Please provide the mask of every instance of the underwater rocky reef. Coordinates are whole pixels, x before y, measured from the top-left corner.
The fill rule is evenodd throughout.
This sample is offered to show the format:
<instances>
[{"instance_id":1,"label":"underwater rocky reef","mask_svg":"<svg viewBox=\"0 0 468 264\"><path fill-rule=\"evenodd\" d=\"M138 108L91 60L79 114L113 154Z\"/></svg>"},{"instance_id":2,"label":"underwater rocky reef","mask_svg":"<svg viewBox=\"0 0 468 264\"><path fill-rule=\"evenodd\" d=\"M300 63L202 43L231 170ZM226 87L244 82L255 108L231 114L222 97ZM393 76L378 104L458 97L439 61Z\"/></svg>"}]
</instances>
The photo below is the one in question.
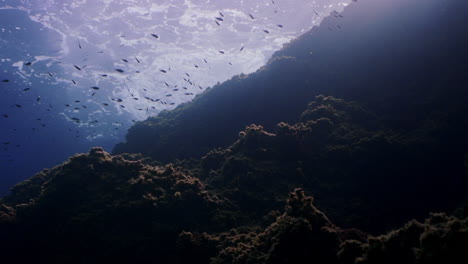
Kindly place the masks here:
<instances>
[{"instance_id":1,"label":"underwater rocky reef","mask_svg":"<svg viewBox=\"0 0 468 264\"><path fill-rule=\"evenodd\" d=\"M239 76L213 87L190 102L136 124L130 129L126 141L116 146L112 155L97 147L84 154L77 154L62 164L44 171L17 185L0 202L0 251L3 259L38 263L311 263L370 264L403 263L407 264L468 263L468 208L467 204L468 156L468 76L465 69L468 56L468 7L467 1L447 0L437 2L442 9L431 23L421 23L429 9L401 9L403 2L388 8L381 8L378 1L362 1L366 9L351 4L343 13L342 30L338 33L328 29L334 21L332 17L277 52L265 67L253 74ZM400 12L400 20L388 22L393 12Z\"/></svg>"},{"instance_id":2,"label":"underwater rocky reef","mask_svg":"<svg viewBox=\"0 0 468 264\"><path fill-rule=\"evenodd\" d=\"M6 253L14 253L20 260L27 261L32 256L52 262L82 263L92 262L209 263L299 263L306 259L325 263L437 263L463 255L468 238L466 211L462 206L466 193L466 166L459 175L442 174L425 159L437 155L426 147L424 152L417 148L424 146L439 149L434 138L421 138L378 129L376 116L356 104L329 96L320 95L307 107L296 124L279 123L274 134L257 125L251 125L239 133L237 141L227 148L214 149L200 159L179 160L166 164L138 154L124 154L112 156L99 148L94 148L87 154L77 154L63 164L40 173L16 186L1 200L0 231L4 238L1 243ZM449 217L444 213L428 214L435 209L457 214ZM313 203L321 205L322 212ZM22 256L21 251L31 252ZM314 194L315 200L306 194Z\"/></svg>"}]
</instances>

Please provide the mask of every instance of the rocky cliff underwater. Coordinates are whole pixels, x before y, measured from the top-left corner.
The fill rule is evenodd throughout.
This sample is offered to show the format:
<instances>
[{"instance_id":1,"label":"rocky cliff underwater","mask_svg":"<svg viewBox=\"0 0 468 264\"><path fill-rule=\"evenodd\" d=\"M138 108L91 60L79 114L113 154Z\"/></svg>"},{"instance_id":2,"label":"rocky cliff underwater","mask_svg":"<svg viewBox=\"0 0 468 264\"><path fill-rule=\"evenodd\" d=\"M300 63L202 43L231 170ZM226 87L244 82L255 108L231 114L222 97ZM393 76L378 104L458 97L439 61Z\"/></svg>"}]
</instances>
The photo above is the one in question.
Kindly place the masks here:
<instances>
[{"instance_id":1,"label":"rocky cliff underwater","mask_svg":"<svg viewBox=\"0 0 468 264\"><path fill-rule=\"evenodd\" d=\"M459 0L376 1L360 0L345 9L342 14L333 14L321 24L276 53L265 67L253 74L237 76L208 90L190 102L136 124L128 132L127 141L116 146L112 155L97 147L86 154L77 154L62 164L42 172L15 186L8 195L0 199L0 255L4 261L14 260L20 263L285 263L369 264L404 263L412 264L468 263L468 205L467 201L468 153L468 76L465 71L468 53L468 2Z\"/></svg>"}]
</instances>

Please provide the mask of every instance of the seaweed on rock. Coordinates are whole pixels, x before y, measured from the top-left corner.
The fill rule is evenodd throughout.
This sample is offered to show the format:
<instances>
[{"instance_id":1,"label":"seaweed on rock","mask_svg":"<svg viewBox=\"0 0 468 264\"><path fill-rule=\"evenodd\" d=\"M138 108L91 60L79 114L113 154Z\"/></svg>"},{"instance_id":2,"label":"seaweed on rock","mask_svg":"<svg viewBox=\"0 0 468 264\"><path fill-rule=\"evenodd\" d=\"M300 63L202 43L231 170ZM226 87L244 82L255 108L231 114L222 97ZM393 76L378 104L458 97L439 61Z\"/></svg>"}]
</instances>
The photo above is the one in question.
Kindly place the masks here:
<instances>
[{"instance_id":1,"label":"seaweed on rock","mask_svg":"<svg viewBox=\"0 0 468 264\"><path fill-rule=\"evenodd\" d=\"M1 242L2 248L18 253L19 250L29 250L46 260L74 263L80 262L91 256L98 260L107 259L123 261L132 259L169 261L173 248L170 241L175 241L178 233L184 229L194 229L215 226L212 230L222 227L222 223L214 223L216 215L221 211L229 207L223 200L205 190L204 184L199 180L189 175L185 169L175 167L170 164L160 167L147 166L140 161L127 160L121 156L111 156L99 148L94 148L87 154L75 155L67 162L48 171L43 172L14 188L11 194L2 199L1 222L10 222L9 229L12 237L5 236ZM47 252L57 252L52 255ZM25 258L33 257L20 255Z\"/></svg>"},{"instance_id":2,"label":"seaweed on rock","mask_svg":"<svg viewBox=\"0 0 468 264\"><path fill-rule=\"evenodd\" d=\"M399 229L394 230L385 235L374 237L369 237L368 241L364 243L353 241L347 241L341 245L341 249L339 255L343 263L356 264L388 264L392 263L417 264L456 263L464 263L468 262L468 256L466 253L466 246L468 242L468 219L461 219L441 213L432 214L432 215L422 223L415 221L411 221Z\"/></svg>"}]
</instances>

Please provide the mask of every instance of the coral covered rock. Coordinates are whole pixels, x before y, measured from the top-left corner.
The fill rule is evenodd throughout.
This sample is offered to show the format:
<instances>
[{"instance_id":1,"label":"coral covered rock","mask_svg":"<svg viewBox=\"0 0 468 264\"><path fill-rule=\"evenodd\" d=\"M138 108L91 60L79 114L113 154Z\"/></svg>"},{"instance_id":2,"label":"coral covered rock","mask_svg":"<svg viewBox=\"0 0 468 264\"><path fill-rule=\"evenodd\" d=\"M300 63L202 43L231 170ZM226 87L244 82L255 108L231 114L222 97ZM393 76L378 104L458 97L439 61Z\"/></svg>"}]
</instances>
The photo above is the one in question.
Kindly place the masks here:
<instances>
[{"instance_id":1,"label":"coral covered rock","mask_svg":"<svg viewBox=\"0 0 468 264\"><path fill-rule=\"evenodd\" d=\"M450 217L443 213L433 214L423 223L412 221L408 223L403 227L390 232L388 234L376 237L370 237L366 243L360 243L356 241L347 241L341 245L342 248L339 255L343 263L370 264L376 263L383 264L397 263L414 264L437 264L448 263L452 264L468 262L468 256L466 252L468 248L468 219L459 219L454 217Z\"/></svg>"},{"instance_id":2,"label":"coral covered rock","mask_svg":"<svg viewBox=\"0 0 468 264\"><path fill-rule=\"evenodd\" d=\"M222 211L225 206L222 200L206 191L202 182L191 176L187 170L168 165L154 168L139 161L128 160L121 156L111 156L99 148L93 148L89 154L79 154L74 156L67 162L48 171L43 172L14 188L11 194L1 200L0 220L12 222L9 228L13 237L3 236L1 243L3 249L9 248L13 253L22 250L32 250L46 259L51 258L65 262L81 262L90 256L100 259L128 260L132 259L169 261L177 235L184 229L196 229L212 225L218 211ZM58 254L46 255L49 250L54 250ZM138 250L137 258L134 250Z\"/></svg>"}]
</instances>

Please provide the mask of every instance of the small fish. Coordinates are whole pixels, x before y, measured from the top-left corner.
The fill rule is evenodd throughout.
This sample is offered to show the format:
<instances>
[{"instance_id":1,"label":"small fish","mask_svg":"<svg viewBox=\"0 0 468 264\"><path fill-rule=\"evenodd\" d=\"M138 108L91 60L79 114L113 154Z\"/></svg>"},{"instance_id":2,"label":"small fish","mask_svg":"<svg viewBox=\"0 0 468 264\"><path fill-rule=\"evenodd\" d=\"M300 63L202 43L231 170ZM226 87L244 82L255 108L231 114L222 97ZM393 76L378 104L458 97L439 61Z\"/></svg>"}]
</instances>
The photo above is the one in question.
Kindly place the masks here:
<instances>
[{"instance_id":1,"label":"small fish","mask_svg":"<svg viewBox=\"0 0 468 264\"><path fill-rule=\"evenodd\" d=\"M224 54L225 54L225 52L221 50L220 49L219 53Z\"/></svg>"},{"instance_id":2,"label":"small fish","mask_svg":"<svg viewBox=\"0 0 468 264\"><path fill-rule=\"evenodd\" d=\"M137 62L140 63L140 60L136 57L134 57Z\"/></svg>"},{"instance_id":3,"label":"small fish","mask_svg":"<svg viewBox=\"0 0 468 264\"><path fill-rule=\"evenodd\" d=\"M11 81L7 79L5 79L1 81L4 83L7 83Z\"/></svg>"},{"instance_id":4,"label":"small fish","mask_svg":"<svg viewBox=\"0 0 468 264\"><path fill-rule=\"evenodd\" d=\"M224 19L220 17L214 17L219 21L224 21Z\"/></svg>"},{"instance_id":5,"label":"small fish","mask_svg":"<svg viewBox=\"0 0 468 264\"><path fill-rule=\"evenodd\" d=\"M17 108L21 108L23 107L19 104L15 104L15 105Z\"/></svg>"},{"instance_id":6,"label":"small fish","mask_svg":"<svg viewBox=\"0 0 468 264\"><path fill-rule=\"evenodd\" d=\"M160 72L164 73L168 73L167 72L166 70L160 70Z\"/></svg>"},{"instance_id":7,"label":"small fish","mask_svg":"<svg viewBox=\"0 0 468 264\"><path fill-rule=\"evenodd\" d=\"M159 39L159 36L156 34L152 34L150 35L157 39Z\"/></svg>"},{"instance_id":8,"label":"small fish","mask_svg":"<svg viewBox=\"0 0 468 264\"><path fill-rule=\"evenodd\" d=\"M23 65L27 66L31 66L32 64L32 62L27 62Z\"/></svg>"},{"instance_id":9,"label":"small fish","mask_svg":"<svg viewBox=\"0 0 468 264\"><path fill-rule=\"evenodd\" d=\"M6 114L1 115L5 118L8 118L10 116Z\"/></svg>"},{"instance_id":10,"label":"small fish","mask_svg":"<svg viewBox=\"0 0 468 264\"><path fill-rule=\"evenodd\" d=\"M123 73L125 71L121 69L116 69L114 70L120 73Z\"/></svg>"},{"instance_id":11,"label":"small fish","mask_svg":"<svg viewBox=\"0 0 468 264\"><path fill-rule=\"evenodd\" d=\"M92 86L94 87L90 87L95 90L99 90L100 88L96 86Z\"/></svg>"},{"instance_id":12,"label":"small fish","mask_svg":"<svg viewBox=\"0 0 468 264\"><path fill-rule=\"evenodd\" d=\"M253 15L251 14L249 14L250 18L254 20L255 19Z\"/></svg>"},{"instance_id":13,"label":"small fish","mask_svg":"<svg viewBox=\"0 0 468 264\"><path fill-rule=\"evenodd\" d=\"M243 47L245 46L241 47L240 51L243 51L245 47Z\"/></svg>"},{"instance_id":14,"label":"small fish","mask_svg":"<svg viewBox=\"0 0 468 264\"><path fill-rule=\"evenodd\" d=\"M75 68L80 71L82 70L79 66L75 65L74 66Z\"/></svg>"},{"instance_id":15,"label":"small fish","mask_svg":"<svg viewBox=\"0 0 468 264\"><path fill-rule=\"evenodd\" d=\"M108 75L106 74L102 74L101 77L108 77Z\"/></svg>"},{"instance_id":16,"label":"small fish","mask_svg":"<svg viewBox=\"0 0 468 264\"><path fill-rule=\"evenodd\" d=\"M268 34L271 33L267 30L262 30L266 33Z\"/></svg>"},{"instance_id":17,"label":"small fish","mask_svg":"<svg viewBox=\"0 0 468 264\"><path fill-rule=\"evenodd\" d=\"M36 102L39 102L41 98L39 95L36 100Z\"/></svg>"},{"instance_id":18,"label":"small fish","mask_svg":"<svg viewBox=\"0 0 468 264\"><path fill-rule=\"evenodd\" d=\"M22 90L25 91L25 92L30 90L32 88L26 88Z\"/></svg>"},{"instance_id":19,"label":"small fish","mask_svg":"<svg viewBox=\"0 0 468 264\"><path fill-rule=\"evenodd\" d=\"M75 84L77 84L75 80L72 80L73 84L77 85Z\"/></svg>"},{"instance_id":20,"label":"small fish","mask_svg":"<svg viewBox=\"0 0 468 264\"><path fill-rule=\"evenodd\" d=\"M283 28L283 25L280 24L276 25L280 28Z\"/></svg>"},{"instance_id":21,"label":"small fish","mask_svg":"<svg viewBox=\"0 0 468 264\"><path fill-rule=\"evenodd\" d=\"M128 60L122 58L121 60L127 63L128 63Z\"/></svg>"}]
</instances>

